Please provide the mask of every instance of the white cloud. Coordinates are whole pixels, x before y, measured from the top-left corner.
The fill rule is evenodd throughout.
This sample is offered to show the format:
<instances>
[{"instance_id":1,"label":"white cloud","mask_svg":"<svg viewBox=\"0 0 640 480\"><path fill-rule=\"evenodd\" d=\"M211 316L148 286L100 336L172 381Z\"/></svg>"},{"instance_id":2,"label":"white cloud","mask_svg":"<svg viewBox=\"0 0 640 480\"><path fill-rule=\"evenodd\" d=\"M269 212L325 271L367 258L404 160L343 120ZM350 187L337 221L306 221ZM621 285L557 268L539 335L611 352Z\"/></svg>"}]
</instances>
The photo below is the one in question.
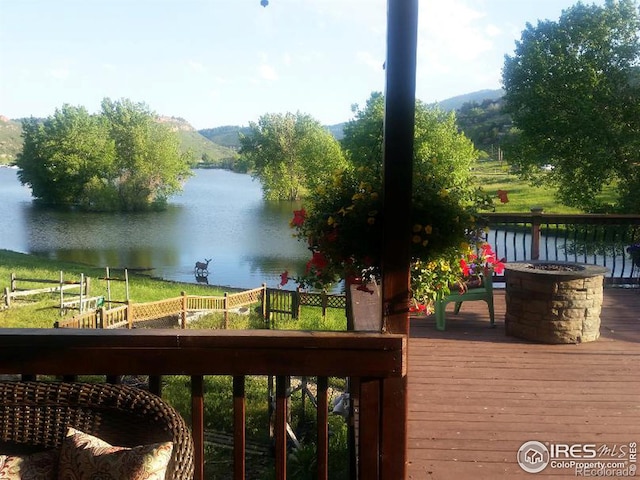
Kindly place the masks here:
<instances>
[{"instance_id":1,"label":"white cloud","mask_svg":"<svg viewBox=\"0 0 640 480\"><path fill-rule=\"evenodd\" d=\"M491 37L496 37L502 34L503 30L497 26L492 24L489 24L485 29L486 34Z\"/></svg>"},{"instance_id":2,"label":"white cloud","mask_svg":"<svg viewBox=\"0 0 640 480\"><path fill-rule=\"evenodd\" d=\"M504 33L484 11L470 0L449 0L445 2L437 2L421 3L419 17L418 50L418 96L426 101L432 101L434 93L441 99L464 92L487 88L498 88L502 56L495 53L496 43L500 42Z\"/></svg>"},{"instance_id":3,"label":"white cloud","mask_svg":"<svg viewBox=\"0 0 640 480\"><path fill-rule=\"evenodd\" d=\"M362 63L366 65L374 71L377 72L381 72L383 68L384 60L383 58L379 58L375 57L372 53L363 51L356 52L356 57L360 63Z\"/></svg>"},{"instance_id":4,"label":"white cloud","mask_svg":"<svg viewBox=\"0 0 640 480\"><path fill-rule=\"evenodd\" d=\"M270 81L274 81L278 79L278 75L274 67L268 64L264 63L259 66L259 74L261 78Z\"/></svg>"},{"instance_id":5,"label":"white cloud","mask_svg":"<svg viewBox=\"0 0 640 480\"><path fill-rule=\"evenodd\" d=\"M192 60L188 60L187 63L188 67L192 70L196 72L204 72L205 68L203 64L199 62Z\"/></svg>"},{"instance_id":6,"label":"white cloud","mask_svg":"<svg viewBox=\"0 0 640 480\"><path fill-rule=\"evenodd\" d=\"M69 69L66 67L56 67L56 68L49 69L48 74L52 77L59 80L65 80L69 77L71 73Z\"/></svg>"}]
</instances>

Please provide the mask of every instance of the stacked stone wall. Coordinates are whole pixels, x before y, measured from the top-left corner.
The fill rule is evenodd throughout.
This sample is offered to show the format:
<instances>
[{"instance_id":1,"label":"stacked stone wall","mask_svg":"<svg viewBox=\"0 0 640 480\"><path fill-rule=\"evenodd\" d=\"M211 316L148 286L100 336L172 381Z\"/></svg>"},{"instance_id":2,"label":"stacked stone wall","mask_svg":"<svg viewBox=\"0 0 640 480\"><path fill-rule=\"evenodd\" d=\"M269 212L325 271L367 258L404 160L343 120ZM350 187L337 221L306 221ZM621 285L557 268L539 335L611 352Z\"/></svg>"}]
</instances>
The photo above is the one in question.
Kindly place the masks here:
<instances>
[{"instance_id":1,"label":"stacked stone wall","mask_svg":"<svg viewBox=\"0 0 640 480\"><path fill-rule=\"evenodd\" d=\"M505 322L506 334L545 343L579 343L597 340L600 334L600 316L602 304L604 276L600 275L581 278L546 273L538 270L529 272L523 271L507 270L505 275L506 285L506 313Z\"/></svg>"}]
</instances>

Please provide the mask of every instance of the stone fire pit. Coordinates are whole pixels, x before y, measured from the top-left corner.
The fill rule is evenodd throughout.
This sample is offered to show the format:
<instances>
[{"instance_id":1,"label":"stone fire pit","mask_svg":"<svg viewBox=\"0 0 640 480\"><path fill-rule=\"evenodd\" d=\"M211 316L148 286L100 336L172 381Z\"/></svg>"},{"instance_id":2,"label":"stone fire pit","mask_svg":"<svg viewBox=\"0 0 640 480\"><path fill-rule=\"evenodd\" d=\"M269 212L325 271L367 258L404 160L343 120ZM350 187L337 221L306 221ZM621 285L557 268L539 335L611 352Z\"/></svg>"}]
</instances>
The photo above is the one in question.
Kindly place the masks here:
<instances>
[{"instance_id":1,"label":"stone fire pit","mask_svg":"<svg viewBox=\"0 0 640 480\"><path fill-rule=\"evenodd\" d=\"M604 276L609 269L603 267L574 263L546 261L533 261L524 263L505 263L506 301L505 329L508 335L544 343L577 343L593 341L600 337L600 317L603 295Z\"/></svg>"}]
</instances>

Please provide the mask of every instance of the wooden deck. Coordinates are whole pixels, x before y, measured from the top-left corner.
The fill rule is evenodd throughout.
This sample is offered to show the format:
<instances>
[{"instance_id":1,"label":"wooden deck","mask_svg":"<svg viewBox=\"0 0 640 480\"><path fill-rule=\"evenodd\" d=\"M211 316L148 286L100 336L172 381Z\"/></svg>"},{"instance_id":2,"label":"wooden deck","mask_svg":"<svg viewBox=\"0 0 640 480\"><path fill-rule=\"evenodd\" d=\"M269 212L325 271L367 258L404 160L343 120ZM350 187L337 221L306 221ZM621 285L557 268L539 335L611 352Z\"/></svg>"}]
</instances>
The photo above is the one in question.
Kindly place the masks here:
<instances>
[{"instance_id":1,"label":"wooden deck","mask_svg":"<svg viewBox=\"0 0 640 480\"><path fill-rule=\"evenodd\" d=\"M506 336L504 330L504 291L496 290L496 328L490 329L486 304L477 301L463 304L461 312L455 316L450 305L447 312L447 331L436 331L434 316L412 319L409 358L408 478L418 480L431 479L450 480L512 478L575 478L575 470L547 468L538 474L525 473L517 463L517 453L522 444L531 440L552 443L590 443L611 448L632 442L640 443L640 290L606 289L601 320L601 337L598 341L579 345L542 345Z\"/></svg>"}]
</instances>

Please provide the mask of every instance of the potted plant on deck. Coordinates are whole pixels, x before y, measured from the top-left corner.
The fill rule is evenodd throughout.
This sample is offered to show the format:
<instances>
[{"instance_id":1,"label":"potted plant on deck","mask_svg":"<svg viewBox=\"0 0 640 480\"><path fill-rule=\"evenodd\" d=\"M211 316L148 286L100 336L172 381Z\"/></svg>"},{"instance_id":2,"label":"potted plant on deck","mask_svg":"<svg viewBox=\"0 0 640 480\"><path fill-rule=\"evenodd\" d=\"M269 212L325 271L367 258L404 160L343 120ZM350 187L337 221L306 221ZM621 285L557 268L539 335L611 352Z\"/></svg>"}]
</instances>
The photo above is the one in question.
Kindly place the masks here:
<instances>
[{"instance_id":1,"label":"potted plant on deck","mask_svg":"<svg viewBox=\"0 0 640 480\"><path fill-rule=\"evenodd\" d=\"M411 311L415 314L429 314L433 312L435 302L442 300L452 293L463 293L470 289L481 287L487 276L496 273L501 274L504 270L504 263L497 256L489 243L479 240L474 244L463 244L458 248L452 248L435 259L429 261L415 260L412 265L411 285L412 289L412 302Z\"/></svg>"}]
</instances>

